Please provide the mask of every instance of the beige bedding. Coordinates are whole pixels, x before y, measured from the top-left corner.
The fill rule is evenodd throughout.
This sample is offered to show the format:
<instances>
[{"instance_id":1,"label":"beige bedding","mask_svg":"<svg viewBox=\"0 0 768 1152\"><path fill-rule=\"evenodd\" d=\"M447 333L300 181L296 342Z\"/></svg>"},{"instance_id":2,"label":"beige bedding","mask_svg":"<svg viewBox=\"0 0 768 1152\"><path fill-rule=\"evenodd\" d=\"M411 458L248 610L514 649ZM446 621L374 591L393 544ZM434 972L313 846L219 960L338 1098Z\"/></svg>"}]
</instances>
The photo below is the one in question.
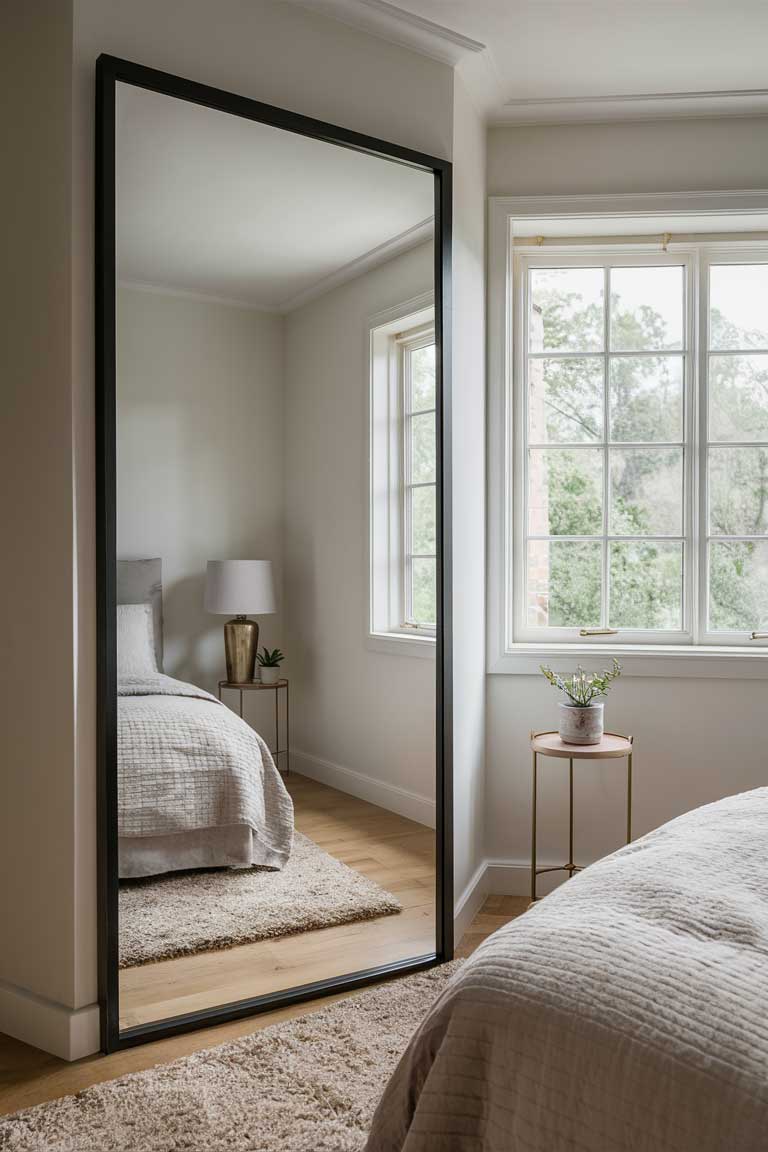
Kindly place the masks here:
<instances>
[{"instance_id":1,"label":"beige bedding","mask_svg":"<svg viewBox=\"0 0 768 1152\"><path fill-rule=\"evenodd\" d=\"M448 987L412 1041L386 1091L375 1117L366 1152L687 1152L764 1152L768 1147L768 789L762 788L692 811L589 868L484 943Z\"/></svg>"}]
</instances>

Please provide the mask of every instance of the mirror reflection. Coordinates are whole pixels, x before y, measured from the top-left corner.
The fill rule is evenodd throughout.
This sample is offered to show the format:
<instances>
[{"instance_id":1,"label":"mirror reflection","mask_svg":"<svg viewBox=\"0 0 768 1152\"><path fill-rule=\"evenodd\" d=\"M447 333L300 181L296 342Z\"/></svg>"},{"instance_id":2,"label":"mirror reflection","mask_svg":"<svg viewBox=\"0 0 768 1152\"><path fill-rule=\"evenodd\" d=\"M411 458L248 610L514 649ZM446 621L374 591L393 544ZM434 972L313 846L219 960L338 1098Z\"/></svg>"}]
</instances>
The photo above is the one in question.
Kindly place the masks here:
<instances>
[{"instance_id":1,"label":"mirror reflection","mask_svg":"<svg viewBox=\"0 0 768 1152\"><path fill-rule=\"evenodd\" d=\"M116 103L118 815L121 1027L134 1026L434 952L436 500L433 174L120 83Z\"/></svg>"}]
</instances>

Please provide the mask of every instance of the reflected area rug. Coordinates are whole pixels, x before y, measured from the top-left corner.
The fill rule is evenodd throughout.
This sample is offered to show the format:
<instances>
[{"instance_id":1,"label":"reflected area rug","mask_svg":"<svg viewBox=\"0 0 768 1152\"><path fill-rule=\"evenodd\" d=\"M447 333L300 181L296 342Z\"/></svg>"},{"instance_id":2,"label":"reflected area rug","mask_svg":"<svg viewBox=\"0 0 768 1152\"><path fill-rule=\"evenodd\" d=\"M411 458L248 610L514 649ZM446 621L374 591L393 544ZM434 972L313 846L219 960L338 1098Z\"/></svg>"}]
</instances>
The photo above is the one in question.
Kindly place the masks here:
<instances>
[{"instance_id":1,"label":"reflected area rug","mask_svg":"<svg viewBox=\"0 0 768 1152\"><path fill-rule=\"evenodd\" d=\"M120 941L120 968L202 952L223 949L271 938L399 913L403 909L396 897L327 853L306 836L295 832L293 850L289 861L281 871L262 869L193 871L121 882L119 901Z\"/></svg>"},{"instance_id":2,"label":"reflected area rug","mask_svg":"<svg viewBox=\"0 0 768 1152\"><path fill-rule=\"evenodd\" d=\"M456 962L371 989L307 1015L165 1065L122 1077L0 1120L0 1147L15 1152L192 1152L361 1152L377 1102L410 1038L461 962Z\"/></svg>"}]
</instances>

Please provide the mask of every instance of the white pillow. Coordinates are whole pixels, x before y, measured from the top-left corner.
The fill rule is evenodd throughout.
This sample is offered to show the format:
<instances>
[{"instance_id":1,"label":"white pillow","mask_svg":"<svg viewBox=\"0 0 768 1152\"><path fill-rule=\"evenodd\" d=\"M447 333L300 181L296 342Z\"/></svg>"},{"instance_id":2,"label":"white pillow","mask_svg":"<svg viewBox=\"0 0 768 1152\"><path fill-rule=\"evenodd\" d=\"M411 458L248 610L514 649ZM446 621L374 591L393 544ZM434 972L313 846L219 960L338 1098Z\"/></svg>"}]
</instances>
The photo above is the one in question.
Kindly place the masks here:
<instances>
[{"instance_id":1,"label":"white pillow","mask_svg":"<svg viewBox=\"0 0 768 1152\"><path fill-rule=\"evenodd\" d=\"M139 676L158 673L154 643L152 607L150 604L132 604L117 606L117 667L118 677Z\"/></svg>"}]
</instances>

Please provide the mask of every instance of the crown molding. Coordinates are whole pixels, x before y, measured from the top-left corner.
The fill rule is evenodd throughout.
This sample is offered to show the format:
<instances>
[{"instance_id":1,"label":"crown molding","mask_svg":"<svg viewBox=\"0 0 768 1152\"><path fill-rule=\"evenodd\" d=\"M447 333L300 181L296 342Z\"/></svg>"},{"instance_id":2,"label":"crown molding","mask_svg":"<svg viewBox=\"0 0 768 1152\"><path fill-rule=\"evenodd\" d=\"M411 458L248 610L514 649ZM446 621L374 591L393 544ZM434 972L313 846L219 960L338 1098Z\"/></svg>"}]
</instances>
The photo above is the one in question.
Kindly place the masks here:
<instances>
[{"instance_id":1,"label":"crown molding","mask_svg":"<svg viewBox=\"0 0 768 1152\"><path fill-rule=\"evenodd\" d=\"M482 53L487 46L450 28L417 15L385 0L290 0L295 4L318 14L328 17L454 67L467 53Z\"/></svg>"},{"instance_id":2,"label":"crown molding","mask_svg":"<svg viewBox=\"0 0 768 1152\"><path fill-rule=\"evenodd\" d=\"M526 196L489 196L489 208L492 218L533 216L538 217L597 218L632 216L695 215L709 215L723 213L743 215L768 212L768 189L748 189L744 190L694 191L651 193L626 193Z\"/></svg>"},{"instance_id":3,"label":"crown molding","mask_svg":"<svg viewBox=\"0 0 768 1152\"><path fill-rule=\"evenodd\" d=\"M325 293L426 242L432 237L434 229L434 217L429 217L356 258L321 279L287 301L276 303L259 304L241 298L208 294L171 285L123 278L117 278L118 287L160 295L172 296L202 303L222 305L248 311L269 314L286 314L299 308Z\"/></svg>"},{"instance_id":4,"label":"crown molding","mask_svg":"<svg viewBox=\"0 0 768 1152\"><path fill-rule=\"evenodd\" d=\"M509 100L489 118L494 126L563 125L574 123L601 123L632 120L655 120L671 118L702 118L732 116L756 116L768 114L768 89L744 89L746 90L643 93L615 95L518 99Z\"/></svg>"}]
</instances>

